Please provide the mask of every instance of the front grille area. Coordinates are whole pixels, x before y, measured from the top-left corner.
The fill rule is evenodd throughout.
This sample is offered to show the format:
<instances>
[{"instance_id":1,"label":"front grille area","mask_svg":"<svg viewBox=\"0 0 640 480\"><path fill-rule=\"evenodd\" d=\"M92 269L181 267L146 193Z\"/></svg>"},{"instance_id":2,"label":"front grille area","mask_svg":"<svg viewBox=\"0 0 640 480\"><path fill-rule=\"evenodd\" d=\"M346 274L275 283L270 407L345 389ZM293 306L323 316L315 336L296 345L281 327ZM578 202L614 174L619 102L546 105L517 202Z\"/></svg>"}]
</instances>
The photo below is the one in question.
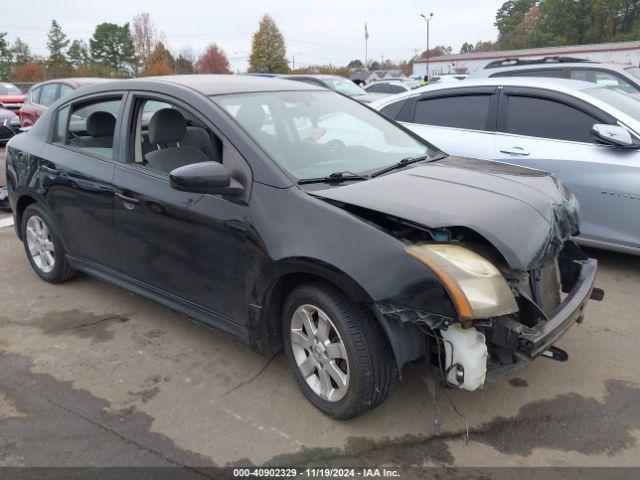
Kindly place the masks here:
<instances>
[{"instance_id":1,"label":"front grille area","mask_svg":"<svg viewBox=\"0 0 640 480\"><path fill-rule=\"evenodd\" d=\"M538 269L531 272L531 283L534 300L548 316L561 303L560 289L561 291L560 277L558 265L555 259L544 264Z\"/></svg>"}]
</instances>

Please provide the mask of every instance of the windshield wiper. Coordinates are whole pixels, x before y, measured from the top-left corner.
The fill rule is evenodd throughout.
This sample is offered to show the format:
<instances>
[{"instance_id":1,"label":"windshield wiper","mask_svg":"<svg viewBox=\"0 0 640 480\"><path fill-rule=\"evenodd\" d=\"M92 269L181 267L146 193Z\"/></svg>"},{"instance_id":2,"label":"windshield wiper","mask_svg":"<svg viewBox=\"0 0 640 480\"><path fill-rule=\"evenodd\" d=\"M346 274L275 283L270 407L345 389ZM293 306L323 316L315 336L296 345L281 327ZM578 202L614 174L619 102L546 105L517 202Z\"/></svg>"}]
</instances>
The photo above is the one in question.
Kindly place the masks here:
<instances>
[{"instance_id":1,"label":"windshield wiper","mask_svg":"<svg viewBox=\"0 0 640 480\"><path fill-rule=\"evenodd\" d=\"M371 174L371 179L381 175L397 169L402 168L411 164L425 160L429 158L429 155L425 154L425 155L414 157L407 157L402 159L397 163L384 168L377 171Z\"/></svg>"},{"instance_id":2,"label":"windshield wiper","mask_svg":"<svg viewBox=\"0 0 640 480\"><path fill-rule=\"evenodd\" d=\"M297 182L299 184L326 183L337 183L347 181L352 181L367 180L371 177L357 174L350 172L347 171L343 172L334 172L327 176L323 177L314 178L302 179Z\"/></svg>"}]
</instances>

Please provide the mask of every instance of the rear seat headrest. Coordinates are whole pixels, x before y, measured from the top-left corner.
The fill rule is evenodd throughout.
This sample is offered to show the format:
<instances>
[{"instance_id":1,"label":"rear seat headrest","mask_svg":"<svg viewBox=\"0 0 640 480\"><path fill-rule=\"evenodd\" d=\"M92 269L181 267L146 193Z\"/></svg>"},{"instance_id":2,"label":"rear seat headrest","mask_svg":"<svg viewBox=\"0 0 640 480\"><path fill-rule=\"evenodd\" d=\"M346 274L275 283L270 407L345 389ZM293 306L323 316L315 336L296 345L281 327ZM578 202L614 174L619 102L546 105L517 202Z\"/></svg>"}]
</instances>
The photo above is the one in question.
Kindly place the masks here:
<instances>
[{"instance_id":1,"label":"rear seat headrest","mask_svg":"<svg viewBox=\"0 0 640 480\"><path fill-rule=\"evenodd\" d=\"M113 137L116 123L116 119L114 115L105 111L98 111L90 114L86 121L86 130L89 135L93 137Z\"/></svg>"},{"instance_id":2,"label":"rear seat headrest","mask_svg":"<svg viewBox=\"0 0 640 480\"><path fill-rule=\"evenodd\" d=\"M176 109L166 108L156 111L150 119L148 130L150 143L155 144L179 142L185 136L187 125L186 121L183 115Z\"/></svg>"}]
</instances>

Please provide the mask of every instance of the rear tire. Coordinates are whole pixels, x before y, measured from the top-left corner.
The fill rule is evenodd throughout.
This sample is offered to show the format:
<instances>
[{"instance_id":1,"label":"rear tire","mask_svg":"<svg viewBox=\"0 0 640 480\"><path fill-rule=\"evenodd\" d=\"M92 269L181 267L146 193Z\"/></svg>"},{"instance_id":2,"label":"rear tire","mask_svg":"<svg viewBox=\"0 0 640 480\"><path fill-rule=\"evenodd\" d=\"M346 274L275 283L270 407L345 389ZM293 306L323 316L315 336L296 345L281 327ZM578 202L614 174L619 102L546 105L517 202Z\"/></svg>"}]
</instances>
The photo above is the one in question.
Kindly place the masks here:
<instances>
[{"instance_id":1,"label":"rear tire","mask_svg":"<svg viewBox=\"0 0 640 480\"><path fill-rule=\"evenodd\" d=\"M39 205L34 203L28 206L23 213L21 225L21 234L27 257L33 269L40 278L50 283L61 283L71 279L76 272L69 264L66 258L66 253L54 225L46 211Z\"/></svg>"},{"instance_id":2,"label":"rear tire","mask_svg":"<svg viewBox=\"0 0 640 480\"><path fill-rule=\"evenodd\" d=\"M343 293L328 285L321 283L310 283L298 287L292 291L285 303L282 322L284 349L299 387L311 403L323 412L336 419L348 419L360 415L382 403L388 395L393 378L393 361L390 349L376 320L366 309L352 302Z\"/></svg>"}]
</instances>

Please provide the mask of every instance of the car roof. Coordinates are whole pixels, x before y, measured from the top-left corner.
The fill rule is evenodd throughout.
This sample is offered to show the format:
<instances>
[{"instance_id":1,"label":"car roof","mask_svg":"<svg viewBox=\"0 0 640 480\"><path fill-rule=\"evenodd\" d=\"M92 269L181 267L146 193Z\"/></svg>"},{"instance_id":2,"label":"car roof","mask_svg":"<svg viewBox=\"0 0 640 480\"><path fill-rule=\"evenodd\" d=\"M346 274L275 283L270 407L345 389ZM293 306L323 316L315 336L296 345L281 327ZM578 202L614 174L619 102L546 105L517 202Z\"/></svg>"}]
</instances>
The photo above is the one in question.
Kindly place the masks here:
<instances>
[{"instance_id":1,"label":"car roof","mask_svg":"<svg viewBox=\"0 0 640 480\"><path fill-rule=\"evenodd\" d=\"M207 96L237 93L264 92L271 91L314 90L324 90L319 87L292 80L249 75L192 74L194 75L179 75L137 78L138 79L119 80L103 86L106 89L132 89L139 88L146 83L164 83L177 85L189 88Z\"/></svg>"},{"instance_id":2,"label":"car roof","mask_svg":"<svg viewBox=\"0 0 640 480\"><path fill-rule=\"evenodd\" d=\"M313 78L321 80L324 79L338 79L350 81L348 78L342 77L338 75L324 74L288 74L283 76L280 78L287 79L292 79L297 78L295 79L306 78Z\"/></svg>"},{"instance_id":3,"label":"car roof","mask_svg":"<svg viewBox=\"0 0 640 480\"><path fill-rule=\"evenodd\" d=\"M418 96L423 93L449 90L466 89L476 87L506 87L510 86L519 87L538 88L563 93L582 100L612 115L640 132L640 122L634 118L594 96L590 95L587 90L598 88L596 84L584 81L554 78L532 77L497 77L492 78L468 79L453 83L437 83L421 87L413 90L377 100L369 104L373 109L380 109L387 105L403 99Z\"/></svg>"},{"instance_id":4,"label":"car roof","mask_svg":"<svg viewBox=\"0 0 640 480\"><path fill-rule=\"evenodd\" d=\"M32 86L31 89L36 88L45 85L55 83L62 83L75 86L77 87L87 85L91 85L99 83L104 83L111 82L114 80L109 78L91 77L70 77L68 78L58 78L38 83Z\"/></svg>"},{"instance_id":5,"label":"car roof","mask_svg":"<svg viewBox=\"0 0 640 480\"><path fill-rule=\"evenodd\" d=\"M555 63L536 64L505 66L490 68L484 68L473 73L469 76L472 78L488 77L495 74L504 72L528 70L543 70L569 68L592 69L603 69L621 72L633 66L610 63L584 62L559 62Z\"/></svg>"}]
</instances>

